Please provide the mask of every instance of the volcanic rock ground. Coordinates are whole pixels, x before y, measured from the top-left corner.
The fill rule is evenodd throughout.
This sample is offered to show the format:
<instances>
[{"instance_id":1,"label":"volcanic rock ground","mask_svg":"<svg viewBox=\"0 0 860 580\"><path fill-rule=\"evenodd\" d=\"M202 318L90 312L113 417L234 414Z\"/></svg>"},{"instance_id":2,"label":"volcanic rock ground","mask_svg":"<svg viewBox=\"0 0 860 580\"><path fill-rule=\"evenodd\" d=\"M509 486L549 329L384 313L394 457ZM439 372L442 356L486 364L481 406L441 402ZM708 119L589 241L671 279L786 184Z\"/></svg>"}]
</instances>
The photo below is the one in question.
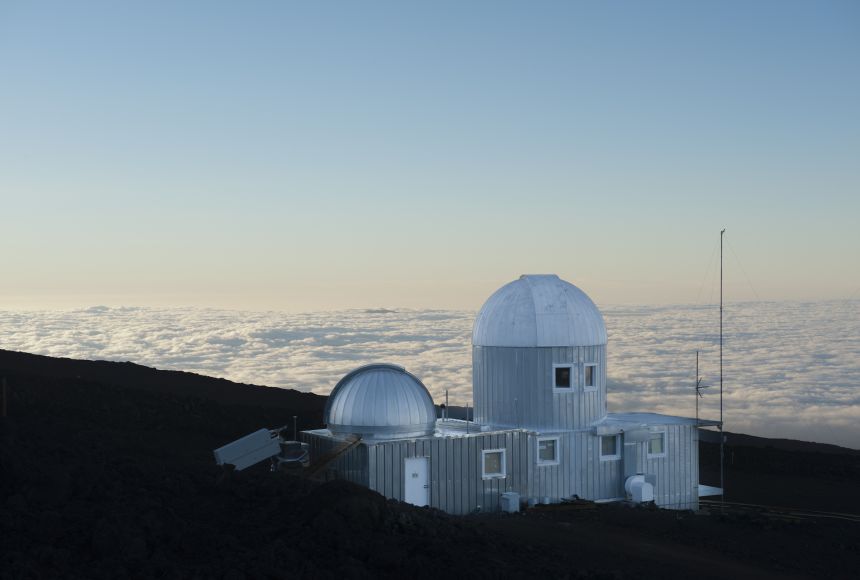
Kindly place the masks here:
<instances>
[{"instance_id":1,"label":"volcanic rock ground","mask_svg":"<svg viewBox=\"0 0 860 580\"><path fill-rule=\"evenodd\" d=\"M339 578L610 578L855 577L860 565L860 524L842 520L785 518L746 513L700 514L610 505L534 509L517 515L483 514L459 517L389 501L371 491L343 482L318 483L292 474L270 474L263 465L235 474L214 466L211 450L260 427L287 425L298 414L300 429L320 426L324 397L243 384L185 373L155 370L128 363L77 361L0 351L0 376L8 377L8 417L0 419L0 578ZM830 446L732 436L727 447L729 500L860 514L860 452ZM703 479L714 484L717 446L703 442Z\"/></svg>"}]
</instances>

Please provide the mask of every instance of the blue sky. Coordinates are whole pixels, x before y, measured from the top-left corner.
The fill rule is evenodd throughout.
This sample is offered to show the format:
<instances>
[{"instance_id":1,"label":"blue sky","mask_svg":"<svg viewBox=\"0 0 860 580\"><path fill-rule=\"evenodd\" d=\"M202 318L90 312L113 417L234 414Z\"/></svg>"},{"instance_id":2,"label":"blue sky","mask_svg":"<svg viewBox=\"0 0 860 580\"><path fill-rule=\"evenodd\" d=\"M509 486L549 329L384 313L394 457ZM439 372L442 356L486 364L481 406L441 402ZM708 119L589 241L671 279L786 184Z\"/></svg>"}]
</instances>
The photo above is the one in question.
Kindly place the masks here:
<instances>
[{"instance_id":1,"label":"blue sky","mask_svg":"<svg viewBox=\"0 0 860 580\"><path fill-rule=\"evenodd\" d=\"M493 289L522 273L555 272L582 287L600 303L692 302L697 299L720 227L725 227L743 268L727 256L730 299L847 298L860 292L860 3L848 2L20 2L0 0L0 196L2 220L0 307L49 308L97 304L188 305L299 310L378 306L477 308Z\"/></svg>"}]
</instances>

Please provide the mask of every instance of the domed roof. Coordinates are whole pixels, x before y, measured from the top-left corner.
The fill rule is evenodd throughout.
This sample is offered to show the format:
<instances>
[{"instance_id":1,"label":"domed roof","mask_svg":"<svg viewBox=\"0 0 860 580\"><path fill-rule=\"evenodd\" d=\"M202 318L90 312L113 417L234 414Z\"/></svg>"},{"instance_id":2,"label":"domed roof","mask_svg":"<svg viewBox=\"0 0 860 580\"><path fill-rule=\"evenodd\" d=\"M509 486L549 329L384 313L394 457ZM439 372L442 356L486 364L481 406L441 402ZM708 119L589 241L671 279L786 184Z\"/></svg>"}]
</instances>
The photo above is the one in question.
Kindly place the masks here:
<instances>
[{"instance_id":1,"label":"domed roof","mask_svg":"<svg viewBox=\"0 0 860 580\"><path fill-rule=\"evenodd\" d=\"M485 303L478 314L473 327L472 345L479 346L520 347L557 347L606 345L607 337L603 318L597 307L583 291L555 275L523 275L519 279L509 283L497 290Z\"/></svg>"},{"instance_id":2,"label":"domed roof","mask_svg":"<svg viewBox=\"0 0 860 580\"><path fill-rule=\"evenodd\" d=\"M324 420L332 433L360 435L364 438L375 438L384 439L432 435L435 428L436 412L431 396L421 381L403 368L392 364L372 364L357 368L342 378L337 384L329 396L324 413Z\"/></svg>"}]
</instances>

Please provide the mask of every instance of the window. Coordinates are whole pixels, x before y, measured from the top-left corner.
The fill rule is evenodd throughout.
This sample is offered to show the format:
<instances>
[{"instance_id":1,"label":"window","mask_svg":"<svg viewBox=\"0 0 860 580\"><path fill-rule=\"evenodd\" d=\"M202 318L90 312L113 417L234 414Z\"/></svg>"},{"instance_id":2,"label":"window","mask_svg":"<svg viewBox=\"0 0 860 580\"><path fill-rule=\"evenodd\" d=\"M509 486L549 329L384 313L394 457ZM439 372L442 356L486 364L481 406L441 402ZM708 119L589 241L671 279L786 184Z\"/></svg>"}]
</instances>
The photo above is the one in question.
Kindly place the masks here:
<instances>
[{"instance_id":1,"label":"window","mask_svg":"<svg viewBox=\"0 0 860 580\"><path fill-rule=\"evenodd\" d=\"M549 437L545 438L537 438L537 461L538 465L557 465L559 462L559 453L560 441L558 437Z\"/></svg>"},{"instance_id":2,"label":"window","mask_svg":"<svg viewBox=\"0 0 860 580\"><path fill-rule=\"evenodd\" d=\"M568 365L553 365L553 386L555 390L559 390L570 391L572 387L572 365L566 364Z\"/></svg>"},{"instance_id":3,"label":"window","mask_svg":"<svg viewBox=\"0 0 860 580\"><path fill-rule=\"evenodd\" d=\"M597 390L597 364L584 364L584 390Z\"/></svg>"},{"instance_id":4,"label":"window","mask_svg":"<svg viewBox=\"0 0 860 580\"><path fill-rule=\"evenodd\" d=\"M483 479L503 478L506 477L506 451L503 449L495 449L493 450L486 450L482 451L483 457L483 468L482 475Z\"/></svg>"},{"instance_id":5,"label":"window","mask_svg":"<svg viewBox=\"0 0 860 580\"><path fill-rule=\"evenodd\" d=\"M620 435L606 435L600 437L600 460L613 460L620 459Z\"/></svg>"},{"instance_id":6,"label":"window","mask_svg":"<svg viewBox=\"0 0 860 580\"><path fill-rule=\"evenodd\" d=\"M666 432L661 432L659 433L653 433L648 440L647 454L649 458L656 457L662 457L666 455L666 449L665 440Z\"/></svg>"}]
</instances>

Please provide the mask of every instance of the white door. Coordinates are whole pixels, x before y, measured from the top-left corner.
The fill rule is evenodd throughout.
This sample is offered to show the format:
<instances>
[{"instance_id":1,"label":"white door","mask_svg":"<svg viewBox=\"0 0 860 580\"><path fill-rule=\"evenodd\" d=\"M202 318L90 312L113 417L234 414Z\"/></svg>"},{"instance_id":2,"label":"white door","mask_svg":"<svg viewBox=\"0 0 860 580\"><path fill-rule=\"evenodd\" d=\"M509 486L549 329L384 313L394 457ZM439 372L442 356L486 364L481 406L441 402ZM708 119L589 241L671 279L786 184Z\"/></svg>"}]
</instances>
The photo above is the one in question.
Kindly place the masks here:
<instances>
[{"instance_id":1,"label":"white door","mask_svg":"<svg viewBox=\"0 0 860 580\"><path fill-rule=\"evenodd\" d=\"M429 458L425 457L418 457L416 458L406 458L404 469L405 476L404 497L405 502L418 506L425 506L429 505Z\"/></svg>"}]
</instances>

